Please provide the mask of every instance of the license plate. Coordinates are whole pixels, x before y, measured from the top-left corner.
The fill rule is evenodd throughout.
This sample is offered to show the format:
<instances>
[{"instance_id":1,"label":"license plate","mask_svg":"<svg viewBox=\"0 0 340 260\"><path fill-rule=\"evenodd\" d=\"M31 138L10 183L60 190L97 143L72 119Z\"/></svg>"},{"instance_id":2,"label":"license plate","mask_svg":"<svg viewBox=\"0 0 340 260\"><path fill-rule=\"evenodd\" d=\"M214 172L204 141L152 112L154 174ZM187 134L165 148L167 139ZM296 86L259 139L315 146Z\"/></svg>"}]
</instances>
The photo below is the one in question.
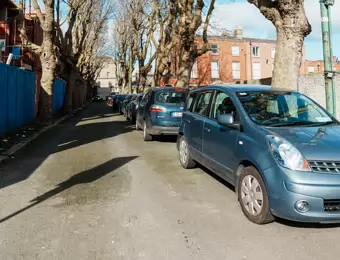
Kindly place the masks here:
<instances>
[{"instance_id":1,"label":"license plate","mask_svg":"<svg viewBox=\"0 0 340 260\"><path fill-rule=\"evenodd\" d=\"M173 115L175 117L182 117L183 113L184 112L174 112Z\"/></svg>"}]
</instances>

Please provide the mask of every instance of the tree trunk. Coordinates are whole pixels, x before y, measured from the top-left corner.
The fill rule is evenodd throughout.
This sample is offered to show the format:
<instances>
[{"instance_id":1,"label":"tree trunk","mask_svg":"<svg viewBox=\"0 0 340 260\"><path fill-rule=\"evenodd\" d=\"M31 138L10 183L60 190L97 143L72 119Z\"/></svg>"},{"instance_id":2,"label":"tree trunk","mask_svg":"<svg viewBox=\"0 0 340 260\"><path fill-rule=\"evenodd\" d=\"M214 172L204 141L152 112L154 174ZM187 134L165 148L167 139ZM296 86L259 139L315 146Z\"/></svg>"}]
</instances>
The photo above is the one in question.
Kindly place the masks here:
<instances>
[{"instance_id":1,"label":"tree trunk","mask_svg":"<svg viewBox=\"0 0 340 260\"><path fill-rule=\"evenodd\" d=\"M193 59L191 58L190 51L185 51L187 50L183 49L181 54L180 67L179 66L178 80L176 84L176 87L183 88L188 88L189 86L191 73L192 65L192 61Z\"/></svg>"},{"instance_id":2,"label":"tree trunk","mask_svg":"<svg viewBox=\"0 0 340 260\"><path fill-rule=\"evenodd\" d=\"M42 50L42 55L40 56L41 60L42 68L42 72L41 85L42 89L40 93L39 116L40 114L41 119L45 121L49 121L52 117L53 113L53 97L54 81L57 67L56 60L52 38L52 34L48 31L44 31L43 43Z\"/></svg>"},{"instance_id":3,"label":"tree trunk","mask_svg":"<svg viewBox=\"0 0 340 260\"><path fill-rule=\"evenodd\" d=\"M294 90L296 91L298 88L298 78L299 78L302 59L302 52L304 40L304 36L290 32L285 32L281 29L282 30L278 30L278 39L276 47L275 65L274 68L275 68L272 81L272 88L282 88Z\"/></svg>"},{"instance_id":4,"label":"tree trunk","mask_svg":"<svg viewBox=\"0 0 340 260\"><path fill-rule=\"evenodd\" d=\"M144 93L144 91L147 81L147 72L146 74L142 72L140 72L139 77L139 84L141 91L141 93Z\"/></svg>"},{"instance_id":5,"label":"tree trunk","mask_svg":"<svg viewBox=\"0 0 340 260\"><path fill-rule=\"evenodd\" d=\"M64 111L67 113L73 110L74 92L74 90L76 86L76 71L73 69L72 68L69 72L69 76L67 85L67 89L66 102L64 107Z\"/></svg>"},{"instance_id":6,"label":"tree trunk","mask_svg":"<svg viewBox=\"0 0 340 260\"><path fill-rule=\"evenodd\" d=\"M304 5L305 0L278 0L274 1L270 0L248 0L249 3L254 4L267 19L271 21L276 28L278 41L277 42L274 72L272 83L272 88L283 88L297 90L301 64L302 60L302 51L304 38L309 35L311 31L311 27L306 16Z\"/></svg>"}]
</instances>

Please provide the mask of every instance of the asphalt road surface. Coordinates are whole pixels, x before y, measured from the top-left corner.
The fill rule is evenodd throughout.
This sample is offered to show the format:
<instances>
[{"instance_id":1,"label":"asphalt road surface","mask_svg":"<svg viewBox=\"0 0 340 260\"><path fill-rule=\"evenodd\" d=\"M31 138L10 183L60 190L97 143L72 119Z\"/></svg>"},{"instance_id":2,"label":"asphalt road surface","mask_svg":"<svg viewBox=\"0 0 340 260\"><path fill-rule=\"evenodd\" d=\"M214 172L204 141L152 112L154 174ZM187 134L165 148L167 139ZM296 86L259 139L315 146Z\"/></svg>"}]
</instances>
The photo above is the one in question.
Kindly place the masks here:
<instances>
[{"instance_id":1,"label":"asphalt road surface","mask_svg":"<svg viewBox=\"0 0 340 260\"><path fill-rule=\"evenodd\" d=\"M232 188L209 172L203 169L185 170L180 167L174 138L162 138L155 142L145 143L142 139L142 132L134 130L122 116L112 114L111 109L103 103L94 103L76 116L46 132L9 161L0 166L0 259L35 259L50 260L54 259L69 260L121 259L180 260L198 259L207 260L231 260L248 259L253 260L340 259L340 226L332 225L303 225L281 220L265 226L259 226L251 223L243 216Z\"/></svg>"}]
</instances>

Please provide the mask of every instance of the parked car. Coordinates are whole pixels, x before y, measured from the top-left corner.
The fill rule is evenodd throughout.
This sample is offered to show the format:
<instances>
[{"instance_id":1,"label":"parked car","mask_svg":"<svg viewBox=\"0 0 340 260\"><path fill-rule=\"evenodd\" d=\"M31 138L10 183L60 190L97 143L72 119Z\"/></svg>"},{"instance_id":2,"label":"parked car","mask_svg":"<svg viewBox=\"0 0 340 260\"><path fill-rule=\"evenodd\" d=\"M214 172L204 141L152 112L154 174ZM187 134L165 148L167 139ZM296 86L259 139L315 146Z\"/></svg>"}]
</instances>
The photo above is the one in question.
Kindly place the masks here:
<instances>
[{"instance_id":1,"label":"parked car","mask_svg":"<svg viewBox=\"0 0 340 260\"><path fill-rule=\"evenodd\" d=\"M281 90L264 87L249 86L245 87L220 87L212 86L196 90L190 93L179 132L177 145L181 165L185 168L194 168L197 162L205 166L226 180L234 186L244 215L251 221L260 224L268 223L274 220L274 216L300 222L316 222L323 223L340 222L340 129L339 122L323 108L305 95L289 90Z\"/></svg>"},{"instance_id":2,"label":"parked car","mask_svg":"<svg viewBox=\"0 0 340 260\"><path fill-rule=\"evenodd\" d=\"M137 94L139 95L135 96L127 106L126 109L127 117L126 115L127 120L129 120L131 124L134 124L136 120L136 111L138 107L139 103L141 100L143 96L143 94Z\"/></svg>"},{"instance_id":3,"label":"parked car","mask_svg":"<svg viewBox=\"0 0 340 260\"><path fill-rule=\"evenodd\" d=\"M121 102L125 99L126 95L119 94L118 96L117 94L113 100L112 109L113 107L114 112L120 112L118 113L122 112L120 110L120 106Z\"/></svg>"},{"instance_id":4,"label":"parked car","mask_svg":"<svg viewBox=\"0 0 340 260\"><path fill-rule=\"evenodd\" d=\"M127 95L125 99L122 101L120 107L121 105L121 109L120 109L122 114L126 117L126 107L129 102L130 104L131 99L137 95L134 94L129 94L131 95Z\"/></svg>"},{"instance_id":5,"label":"parked car","mask_svg":"<svg viewBox=\"0 0 340 260\"><path fill-rule=\"evenodd\" d=\"M145 141L151 141L155 135L177 135L182 118L183 110L186 98L188 94L189 90L184 88L150 88L144 95L139 104L136 115L136 129L143 129L144 133L143 136Z\"/></svg>"},{"instance_id":6,"label":"parked car","mask_svg":"<svg viewBox=\"0 0 340 260\"><path fill-rule=\"evenodd\" d=\"M97 95L91 99L94 101L98 101L96 102L100 101L103 101L103 97L101 95Z\"/></svg>"}]
</instances>

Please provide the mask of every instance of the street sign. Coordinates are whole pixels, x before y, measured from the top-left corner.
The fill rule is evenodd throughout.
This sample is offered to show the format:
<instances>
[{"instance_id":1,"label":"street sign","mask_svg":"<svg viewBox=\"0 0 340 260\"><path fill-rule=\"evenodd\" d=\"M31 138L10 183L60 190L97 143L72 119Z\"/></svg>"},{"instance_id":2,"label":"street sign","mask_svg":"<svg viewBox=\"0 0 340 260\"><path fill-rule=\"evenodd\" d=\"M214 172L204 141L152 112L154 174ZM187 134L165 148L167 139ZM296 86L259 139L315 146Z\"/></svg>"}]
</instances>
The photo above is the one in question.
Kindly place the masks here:
<instances>
[{"instance_id":1,"label":"street sign","mask_svg":"<svg viewBox=\"0 0 340 260\"><path fill-rule=\"evenodd\" d=\"M5 51L6 41L7 40L0 39L0 49L1 51Z\"/></svg>"}]
</instances>

